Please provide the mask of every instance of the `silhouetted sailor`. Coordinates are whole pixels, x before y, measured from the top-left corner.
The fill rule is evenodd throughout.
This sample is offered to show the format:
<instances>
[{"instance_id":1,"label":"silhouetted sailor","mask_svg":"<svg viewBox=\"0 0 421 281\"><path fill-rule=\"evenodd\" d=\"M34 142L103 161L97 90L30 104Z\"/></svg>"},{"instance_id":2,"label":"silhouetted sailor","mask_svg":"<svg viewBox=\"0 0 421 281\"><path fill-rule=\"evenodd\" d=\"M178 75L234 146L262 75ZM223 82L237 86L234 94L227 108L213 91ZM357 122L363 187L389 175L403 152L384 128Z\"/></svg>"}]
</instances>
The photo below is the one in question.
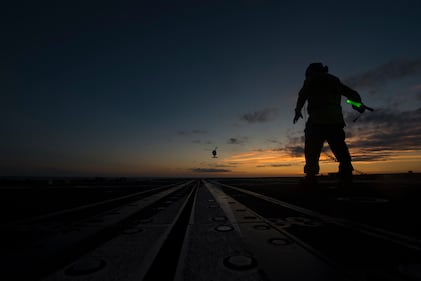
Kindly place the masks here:
<instances>
[{"instance_id":1,"label":"silhouetted sailor","mask_svg":"<svg viewBox=\"0 0 421 281\"><path fill-rule=\"evenodd\" d=\"M305 130L305 157L306 163L304 168L305 178L305 183L309 184L316 183L316 176L319 172L319 158L325 140L326 140L339 163L339 178L342 183L346 184L352 182L352 175L353 167L351 163L351 157L347 146L345 142L345 133L343 129L345 124L342 112L341 101L341 94L353 101L361 103L361 98L358 93L345 85L336 77L328 73L328 67L320 63L312 63L306 68L304 85L299 92L293 121L294 125L302 116L301 111L306 101L308 104L307 108L309 116ZM361 113L366 109L363 107L357 107L353 106L353 108Z\"/></svg>"}]
</instances>

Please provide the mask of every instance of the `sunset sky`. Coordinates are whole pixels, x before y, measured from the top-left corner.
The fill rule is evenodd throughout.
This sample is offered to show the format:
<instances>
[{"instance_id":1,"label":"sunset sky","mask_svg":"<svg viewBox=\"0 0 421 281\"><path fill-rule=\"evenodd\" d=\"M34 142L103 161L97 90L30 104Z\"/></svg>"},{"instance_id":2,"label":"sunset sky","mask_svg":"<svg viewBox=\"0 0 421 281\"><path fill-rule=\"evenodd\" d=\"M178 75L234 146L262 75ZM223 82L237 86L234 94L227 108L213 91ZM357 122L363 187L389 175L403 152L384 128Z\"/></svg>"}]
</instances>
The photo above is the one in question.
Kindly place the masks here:
<instances>
[{"instance_id":1,"label":"sunset sky","mask_svg":"<svg viewBox=\"0 0 421 281\"><path fill-rule=\"evenodd\" d=\"M347 138L355 168L363 173L421 172L421 0L382 1L211 1L198 1L25 1L14 1L2 6L0 13L2 41L1 45L0 176L221 176L279 176L302 175L304 162L303 149L305 119L292 124L297 94L303 83L305 69L311 62L321 62L329 66L330 72L360 93L365 104L374 108L375 112L366 112L354 123L358 113L343 101ZM321 173L335 172L338 166L331 158L331 151L327 148L321 157ZM212 151L217 146L218 158L212 158Z\"/></svg>"}]
</instances>

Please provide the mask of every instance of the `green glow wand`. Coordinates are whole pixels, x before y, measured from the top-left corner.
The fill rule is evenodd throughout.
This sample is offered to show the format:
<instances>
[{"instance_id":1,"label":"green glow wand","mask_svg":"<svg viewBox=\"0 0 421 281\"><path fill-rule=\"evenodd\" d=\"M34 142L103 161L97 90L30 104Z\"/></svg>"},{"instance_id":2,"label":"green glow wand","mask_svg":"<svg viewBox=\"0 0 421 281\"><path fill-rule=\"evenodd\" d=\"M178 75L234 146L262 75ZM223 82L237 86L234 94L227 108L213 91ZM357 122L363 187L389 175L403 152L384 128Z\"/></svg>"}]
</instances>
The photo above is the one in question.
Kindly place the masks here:
<instances>
[{"instance_id":1,"label":"green glow wand","mask_svg":"<svg viewBox=\"0 0 421 281\"><path fill-rule=\"evenodd\" d=\"M358 112L363 113L365 110L374 111L374 109L366 106L360 102L357 102L347 99L346 102L347 103L352 105ZM361 115L360 115L354 119L353 122L356 122Z\"/></svg>"},{"instance_id":2,"label":"green glow wand","mask_svg":"<svg viewBox=\"0 0 421 281\"><path fill-rule=\"evenodd\" d=\"M358 108L360 108L362 104L362 103L357 102L347 99L346 101L347 103L352 105Z\"/></svg>"},{"instance_id":3,"label":"green glow wand","mask_svg":"<svg viewBox=\"0 0 421 281\"><path fill-rule=\"evenodd\" d=\"M352 105L363 111L365 110L374 111L374 109L366 106L360 102L356 102L348 99L346 101L347 103Z\"/></svg>"}]
</instances>

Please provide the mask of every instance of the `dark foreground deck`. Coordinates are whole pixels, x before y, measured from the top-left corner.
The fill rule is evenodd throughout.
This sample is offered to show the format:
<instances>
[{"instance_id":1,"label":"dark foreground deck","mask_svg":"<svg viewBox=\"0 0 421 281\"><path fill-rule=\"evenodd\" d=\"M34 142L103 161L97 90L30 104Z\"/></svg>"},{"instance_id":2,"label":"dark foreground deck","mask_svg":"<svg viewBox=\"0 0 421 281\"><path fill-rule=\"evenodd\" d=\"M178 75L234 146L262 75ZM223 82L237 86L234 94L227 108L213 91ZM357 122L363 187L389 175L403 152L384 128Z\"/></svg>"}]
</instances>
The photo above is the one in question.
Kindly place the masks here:
<instances>
[{"instance_id":1,"label":"dark foreground deck","mask_svg":"<svg viewBox=\"0 0 421 281\"><path fill-rule=\"evenodd\" d=\"M1 273L1 280L409 280L421 280L421 177L417 174L357 176L354 185L351 189L338 189L333 178L321 177L318 186L303 187L297 178L212 179L180 179L138 180L116 179L35 181L2 180L0 189Z\"/></svg>"}]
</instances>

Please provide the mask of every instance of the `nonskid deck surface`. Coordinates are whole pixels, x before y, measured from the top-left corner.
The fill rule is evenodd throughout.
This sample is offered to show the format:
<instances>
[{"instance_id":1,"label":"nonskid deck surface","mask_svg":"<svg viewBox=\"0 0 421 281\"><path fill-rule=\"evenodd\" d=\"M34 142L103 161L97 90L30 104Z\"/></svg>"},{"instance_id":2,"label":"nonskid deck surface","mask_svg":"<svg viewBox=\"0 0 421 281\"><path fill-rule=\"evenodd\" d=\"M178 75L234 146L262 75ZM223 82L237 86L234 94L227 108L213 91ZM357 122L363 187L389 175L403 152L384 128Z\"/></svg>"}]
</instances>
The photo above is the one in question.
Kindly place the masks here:
<instances>
[{"instance_id":1,"label":"nonskid deck surface","mask_svg":"<svg viewBox=\"0 0 421 281\"><path fill-rule=\"evenodd\" d=\"M421 280L421 227L417 215L421 212L419 181L415 177L403 179L392 178L384 179L358 178L352 189L337 189L331 180L325 178L315 187L304 187L295 179L236 179L186 180L160 183L152 186L117 192L112 196L84 204L69 204L72 199L69 192L63 209L51 208L49 212L26 214L23 210L31 210L31 205L24 208L8 205L9 211L23 213L0 224L2 234L1 271L2 280L294 280ZM49 200L32 204L44 204L47 211ZM80 186L74 194L81 197ZM30 203L27 197L22 200Z\"/></svg>"}]
</instances>

